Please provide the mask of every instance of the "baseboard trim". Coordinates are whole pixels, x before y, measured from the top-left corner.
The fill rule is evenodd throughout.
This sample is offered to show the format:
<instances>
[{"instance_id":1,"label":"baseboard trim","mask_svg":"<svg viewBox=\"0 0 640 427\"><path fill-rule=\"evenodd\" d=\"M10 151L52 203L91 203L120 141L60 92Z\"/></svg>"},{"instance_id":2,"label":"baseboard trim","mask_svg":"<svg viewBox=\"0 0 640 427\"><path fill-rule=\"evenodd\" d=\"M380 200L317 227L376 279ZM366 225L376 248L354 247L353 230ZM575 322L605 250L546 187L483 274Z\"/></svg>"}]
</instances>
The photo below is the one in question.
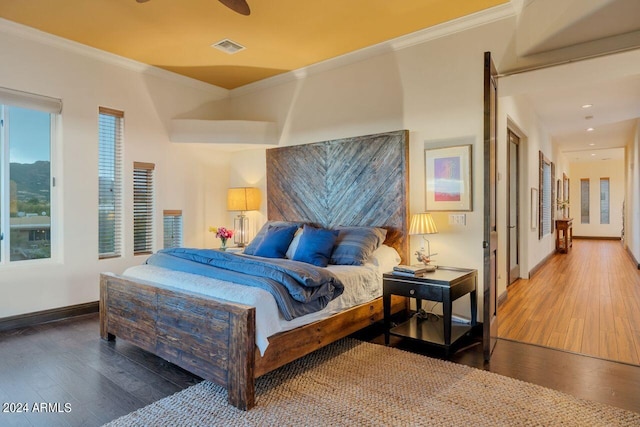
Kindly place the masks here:
<instances>
[{"instance_id":1,"label":"baseboard trim","mask_svg":"<svg viewBox=\"0 0 640 427\"><path fill-rule=\"evenodd\" d=\"M19 328L60 320L81 315L95 313L99 311L99 302L96 301L87 303L64 307L13 316L0 318L0 331L4 331Z\"/></svg>"},{"instance_id":2,"label":"baseboard trim","mask_svg":"<svg viewBox=\"0 0 640 427\"><path fill-rule=\"evenodd\" d=\"M597 236L575 236L575 235L571 237L574 239L595 240L607 240L622 241L621 237L617 237Z\"/></svg>"},{"instance_id":3,"label":"baseboard trim","mask_svg":"<svg viewBox=\"0 0 640 427\"><path fill-rule=\"evenodd\" d=\"M508 291L506 290L501 294L499 295L497 303L498 307L499 307L504 303L507 301L508 295Z\"/></svg>"},{"instance_id":4,"label":"baseboard trim","mask_svg":"<svg viewBox=\"0 0 640 427\"><path fill-rule=\"evenodd\" d=\"M640 264L631 251L627 245L625 248L627 253L632 261L637 265L637 269L640 270Z\"/></svg>"},{"instance_id":5,"label":"baseboard trim","mask_svg":"<svg viewBox=\"0 0 640 427\"><path fill-rule=\"evenodd\" d=\"M553 251L553 252L549 254L536 265L529 271L529 278L530 278L538 271L539 271L546 262L555 255L556 251Z\"/></svg>"}]
</instances>

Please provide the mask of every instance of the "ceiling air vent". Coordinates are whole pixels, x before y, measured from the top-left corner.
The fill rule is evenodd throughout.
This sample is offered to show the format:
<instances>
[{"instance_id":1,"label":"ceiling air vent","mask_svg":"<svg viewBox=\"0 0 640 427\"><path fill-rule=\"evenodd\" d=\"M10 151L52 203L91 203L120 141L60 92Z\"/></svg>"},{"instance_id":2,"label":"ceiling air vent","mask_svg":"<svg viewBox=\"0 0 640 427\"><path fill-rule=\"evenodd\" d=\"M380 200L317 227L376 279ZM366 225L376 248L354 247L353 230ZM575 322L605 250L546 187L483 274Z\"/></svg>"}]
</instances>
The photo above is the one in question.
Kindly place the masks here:
<instances>
[{"instance_id":1,"label":"ceiling air vent","mask_svg":"<svg viewBox=\"0 0 640 427\"><path fill-rule=\"evenodd\" d=\"M227 39L224 39L220 41L212 44L212 46L224 52L229 54L233 54L245 49L245 47L231 40Z\"/></svg>"}]
</instances>

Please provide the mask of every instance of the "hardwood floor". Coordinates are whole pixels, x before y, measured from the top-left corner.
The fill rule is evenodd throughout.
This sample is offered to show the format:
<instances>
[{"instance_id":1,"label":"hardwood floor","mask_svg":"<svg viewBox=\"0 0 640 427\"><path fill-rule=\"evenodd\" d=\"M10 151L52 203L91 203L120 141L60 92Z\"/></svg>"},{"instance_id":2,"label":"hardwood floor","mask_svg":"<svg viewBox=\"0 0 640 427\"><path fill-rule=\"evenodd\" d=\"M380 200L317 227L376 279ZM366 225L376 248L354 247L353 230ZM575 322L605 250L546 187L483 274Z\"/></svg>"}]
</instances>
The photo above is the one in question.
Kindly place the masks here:
<instances>
[{"instance_id":1,"label":"hardwood floor","mask_svg":"<svg viewBox=\"0 0 640 427\"><path fill-rule=\"evenodd\" d=\"M569 254L556 254L529 280L521 279L508 288L508 299L498 309L499 325L498 332L499 337L573 352L636 365L640 365L640 272L627 254L619 241L575 239Z\"/></svg>"},{"instance_id":2,"label":"hardwood floor","mask_svg":"<svg viewBox=\"0 0 640 427\"><path fill-rule=\"evenodd\" d=\"M9 403L46 403L53 412L8 413L0 411L0 426L98 426L199 382L199 378L122 340L111 342L102 341L99 337L98 314L94 314L0 333L0 402L3 406ZM480 341L469 340L468 346L451 356L450 360L562 391L578 397L640 412L640 398L637 393L637 386L640 382L640 367L617 363L536 346L499 339L490 364L484 363ZM440 356L431 347L394 337L391 344L399 348L436 357ZM381 344L385 341L380 323L358 333L353 337ZM65 412L65 404L69 404L70 411Z\"/></svg>"}]
</instances>

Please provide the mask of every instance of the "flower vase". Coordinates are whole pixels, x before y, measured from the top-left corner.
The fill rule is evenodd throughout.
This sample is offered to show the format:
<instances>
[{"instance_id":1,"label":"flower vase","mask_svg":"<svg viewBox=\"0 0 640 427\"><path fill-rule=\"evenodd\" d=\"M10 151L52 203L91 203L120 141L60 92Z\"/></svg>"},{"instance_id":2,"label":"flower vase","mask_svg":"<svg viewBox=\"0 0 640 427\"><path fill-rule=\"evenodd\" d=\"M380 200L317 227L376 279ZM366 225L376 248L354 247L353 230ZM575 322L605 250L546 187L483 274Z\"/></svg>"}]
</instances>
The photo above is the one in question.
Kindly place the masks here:
<instances>
[{"instance_id":1,"label":"flower vase","mask_svg":"<svg viewBox=\"0 0 640 427\"><path fill-rule=\"evenodd\" d=\"M226 251L227 245L226 247L227 241L227 239L223 238L221 238L221 243L220 250L222 251Z\"/></svg>"}]
</instances>

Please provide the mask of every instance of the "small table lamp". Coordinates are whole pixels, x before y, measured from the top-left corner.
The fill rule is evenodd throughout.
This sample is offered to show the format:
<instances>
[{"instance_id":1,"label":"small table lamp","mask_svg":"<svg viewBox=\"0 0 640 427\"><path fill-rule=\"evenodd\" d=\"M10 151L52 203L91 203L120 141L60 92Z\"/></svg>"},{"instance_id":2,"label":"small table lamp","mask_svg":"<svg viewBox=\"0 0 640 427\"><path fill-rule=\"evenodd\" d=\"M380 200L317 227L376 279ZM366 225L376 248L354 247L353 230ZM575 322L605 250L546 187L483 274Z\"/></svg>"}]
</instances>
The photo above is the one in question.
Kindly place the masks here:
<instances>
[{"instance_id":1,"label":"small table lamp","mask_svg":"<svg viewBox=\"0 0 640 427\"><path fill-rule=\"evenodd\" d=\"M428 234L433 234L438 233L435 223L430 213L420 213L412 215L409 233L411 235L423 235L423 242L420 251L415 252L419 261L425 264L429 264L431 256L437 254L431 254L429 242L425 236ZM424 253L424 241L427 245L427 254Z\"/></svg>"},{"instance_id":2,"label":"small table lamp","mask_svg":"<svg viewBox=\"0 0 640 427\"><path fill-rule=\"evenodd\" d=\"M243 212L253 210L259 210L261 199L260 189L253 187L241 187L237 188L232 188L228 189L227 200L227 211L240 211L240 213L234 220L234 243L240 247L244 247L248 242L248 228L249 220Z\"/></svg>"}]
</instances>

